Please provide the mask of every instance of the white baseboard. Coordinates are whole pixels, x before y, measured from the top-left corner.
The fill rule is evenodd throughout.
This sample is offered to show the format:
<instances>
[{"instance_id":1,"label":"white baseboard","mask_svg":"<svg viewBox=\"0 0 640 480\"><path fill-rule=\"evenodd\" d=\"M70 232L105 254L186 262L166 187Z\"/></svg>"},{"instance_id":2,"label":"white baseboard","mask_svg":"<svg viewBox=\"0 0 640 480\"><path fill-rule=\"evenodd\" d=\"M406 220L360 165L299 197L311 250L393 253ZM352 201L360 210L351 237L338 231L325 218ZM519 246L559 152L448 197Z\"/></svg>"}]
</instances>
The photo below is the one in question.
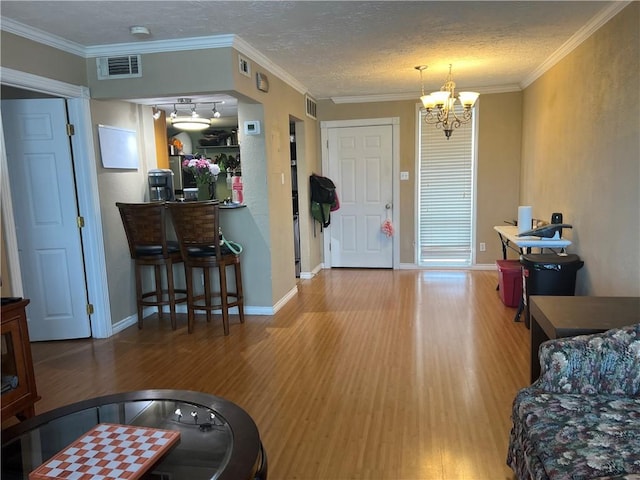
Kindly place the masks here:
<instances>
[{"instance_id":1,"label":"white baseboard","mask_svg":"<svg viewBox=\"0 0 640 480\"><path fill-rule=\"evenodd\" d=\"M303 279L311 279L316 275L324 268L323 264L319 264L310 272L301 272L300 278Z\"/></svg>"}]
</instances>

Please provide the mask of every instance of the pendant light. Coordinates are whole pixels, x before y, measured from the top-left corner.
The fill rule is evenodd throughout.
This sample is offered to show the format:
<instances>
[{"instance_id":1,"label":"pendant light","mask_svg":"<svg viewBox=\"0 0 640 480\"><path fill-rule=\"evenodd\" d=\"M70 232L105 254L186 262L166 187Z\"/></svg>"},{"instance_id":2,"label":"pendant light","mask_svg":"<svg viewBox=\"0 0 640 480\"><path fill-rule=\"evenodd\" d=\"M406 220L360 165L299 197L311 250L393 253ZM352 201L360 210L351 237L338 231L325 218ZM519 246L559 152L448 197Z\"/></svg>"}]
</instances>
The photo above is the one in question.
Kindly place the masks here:
<instances>
[{"instance_id":1,"label":"pendant light","mask_svg":"<svg viewBox=\"0 0 640 480\"><path fill-rule=\"evenodd\" d=\"M472 109L479 95L477 92L460 92L456 94L455 89L456 85L452 78L452 66L450 63L448 76L440 90L427 95L424 92L423 71L427 69L427 65L421 65L414 68L420 72L421 88L421 100L426 112L424 119L427 124L432 124L443 130L448 141L453 131L453 130L468 122L472 119ZM457 100L460 104L463 110L457 115L455 110Z\"/></svg>"}]
</instances>

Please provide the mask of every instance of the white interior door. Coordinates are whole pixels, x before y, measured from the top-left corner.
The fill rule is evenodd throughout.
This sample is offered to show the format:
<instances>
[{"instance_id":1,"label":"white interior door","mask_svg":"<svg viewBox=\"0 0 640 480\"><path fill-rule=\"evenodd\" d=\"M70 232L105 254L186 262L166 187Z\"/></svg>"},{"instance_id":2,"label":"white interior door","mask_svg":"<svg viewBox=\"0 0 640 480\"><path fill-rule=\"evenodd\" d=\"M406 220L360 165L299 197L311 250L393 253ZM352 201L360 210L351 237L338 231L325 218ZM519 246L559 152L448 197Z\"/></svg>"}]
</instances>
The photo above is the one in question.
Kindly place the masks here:
<instances>
[{"instance_id":1,"label":"white interior door","mask_svg":"<svg viewBox=\"0 0 640 480\"><path fill-rule=\"evenodd\" d=\"M27 310L30 340L51 340L89 337L91 333L89 316L86 309L87 298L81 240L77 222L78 212L70 143L66 131L67 118L65 99L31 99L27 100L2 100L2 112L5 141L24 294L31 302Z\"/></svg>"},{"instance_id":2,"label":"white interior door","mask_svg":"<svg viewBox=\"0 0 640 480\"><path fill-rule=\"evenodd\" d=\"M393 221L393 132L391 124L366 126L328 128L329 169L326 175L333 180L336 185L340 204L339 210L331 213L331 223L327 231L330 233L331 267L393 268L393 240L382 232L381 227L385 220Z\"/></svg>"}]
</instances>

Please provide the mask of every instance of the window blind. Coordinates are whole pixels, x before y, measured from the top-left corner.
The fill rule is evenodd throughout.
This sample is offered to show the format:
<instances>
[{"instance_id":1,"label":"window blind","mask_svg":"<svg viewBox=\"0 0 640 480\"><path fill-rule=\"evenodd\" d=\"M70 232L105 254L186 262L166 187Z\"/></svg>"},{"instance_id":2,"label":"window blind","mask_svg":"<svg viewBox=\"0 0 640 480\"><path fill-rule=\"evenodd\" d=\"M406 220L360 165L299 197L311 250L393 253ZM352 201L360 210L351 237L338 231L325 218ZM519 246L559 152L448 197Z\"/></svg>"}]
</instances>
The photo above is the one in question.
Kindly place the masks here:
<instances>
[{"instance_id":1,"label":"window blind","mask_svg":"<svg viewBox=\"0 0 640 480\"><path fill-rule=\"evenodd\" d=\"M443 131L424 122L424 109L419 112L420 133L419 164L420 171L419 200L419 264L447 266L470 265L472 248L473 177L473 129L472 122L454 130L448 141Z\"/></svg>"}]
</instances>

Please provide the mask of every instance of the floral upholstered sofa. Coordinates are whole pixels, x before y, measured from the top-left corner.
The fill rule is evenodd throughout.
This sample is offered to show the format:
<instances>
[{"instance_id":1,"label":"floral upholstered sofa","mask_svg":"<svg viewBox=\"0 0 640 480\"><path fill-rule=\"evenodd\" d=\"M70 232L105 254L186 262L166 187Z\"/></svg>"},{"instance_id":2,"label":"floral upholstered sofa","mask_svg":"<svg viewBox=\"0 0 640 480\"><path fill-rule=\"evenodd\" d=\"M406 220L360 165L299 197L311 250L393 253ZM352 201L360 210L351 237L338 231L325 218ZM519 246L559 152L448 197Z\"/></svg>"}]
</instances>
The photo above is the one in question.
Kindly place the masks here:
<instances>
[{"instance_id":1,"label":"floral upholstered sofa","mask_svg":"<svg viewBox=\"0 0 640 480\"><path fill-rule=\"evenodd\" d=\"M540 348L541 377L535 382L518 393L513 403L511 432L507 463L515 472L519 480L535 480L640 479L640 324L601 333L546 341Z\"/></svg>"}]
</instances>

